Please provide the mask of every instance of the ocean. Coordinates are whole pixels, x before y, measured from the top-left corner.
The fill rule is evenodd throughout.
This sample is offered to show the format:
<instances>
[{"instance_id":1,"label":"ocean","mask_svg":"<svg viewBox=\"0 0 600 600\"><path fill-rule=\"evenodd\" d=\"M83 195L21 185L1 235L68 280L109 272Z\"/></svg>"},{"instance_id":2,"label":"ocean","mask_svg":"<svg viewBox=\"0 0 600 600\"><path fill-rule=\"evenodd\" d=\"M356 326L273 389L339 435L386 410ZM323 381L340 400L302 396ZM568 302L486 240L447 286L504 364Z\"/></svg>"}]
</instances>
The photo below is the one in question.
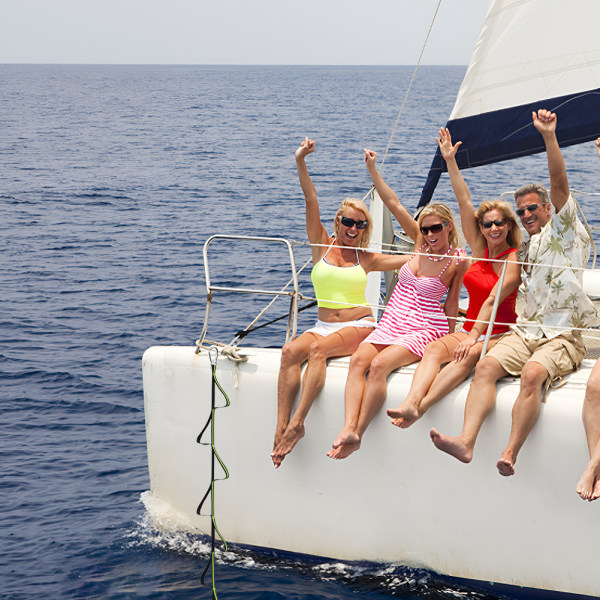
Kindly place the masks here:
<instances>
[{"instance_id":1,"label":"ocean","mask_svg":"<svg viewBox=\"0 0 600 600\"><path fill-rule=\"evenodd\" d=\"M141 357L147 347L158 344L192 345L202 329L206 297L202 244L213 233L282 237L305 241L304 205L295 170L294 151L306 134L317 141L317 151L307 162L318 192L324 221L329 223L344 196L365 196L370 182L361 153L365 147L384 153L412 73L412 67L315 67L0 65L3 134L0 140L0 226L4 241L1 271L0 376L2 407L0 450L2 458L0 596L13 600L39 599L211 598L211 590L199 581L210 551L206 539L159 532L150 525L141 497L149 491L144 424ZM220 599L405 598L497 598L447 582L429 572L386 565L320 563L235 549L218 560L216 586ZM415 209L436 145L433 137L449 116L465 67L422 67L417 75L386 159L384 176L408 208ZM464 173L476 204L531 180L547 181L545 156L540 155ZM284 272L271 250L234 251L217 250L212 269L225 282L237 282L247 270L260 284ZM215 304L208 338L228 341L252 319L264 302L237 296ZM571 187L588 192L598 191L598 160L592 143L565 150ZM248 341L257 345L282 345L283 324L252 333ZM591 226L598 226L600 215L593 196L579 198ZM454 203L447 177L443 177L434 200ZM304 312L299 326L313 321L315 312Z\"/></svg>"}]
</instances>

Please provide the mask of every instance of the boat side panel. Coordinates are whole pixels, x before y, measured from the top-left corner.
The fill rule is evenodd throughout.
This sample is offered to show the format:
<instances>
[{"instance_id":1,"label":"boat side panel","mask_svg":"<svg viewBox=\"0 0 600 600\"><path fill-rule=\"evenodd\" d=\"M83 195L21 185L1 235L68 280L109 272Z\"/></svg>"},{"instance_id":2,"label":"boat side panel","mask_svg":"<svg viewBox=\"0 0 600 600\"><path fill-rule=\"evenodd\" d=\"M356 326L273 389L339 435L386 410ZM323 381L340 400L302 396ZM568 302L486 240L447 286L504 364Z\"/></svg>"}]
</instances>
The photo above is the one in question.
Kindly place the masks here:
<instances>
[{"instance_id":1,"label":"boat side panel","mask_svg":"<svg viewBox=\"0 0 600 600\"><path fill-rule=\"evenodd\" d=\"M551 391L538 422L522 450L514 477L502 478L494 466L508 439L512 405L520 387L517 378L500 383L497 407L482 428L472 463L467 466L436 450L428 437L431 426L456 436L461 430L468 382L429 411L424 418L406 431L392 427L382 410L366 432L361 449L344 461L333 461L325 455L342 424L347 359L330 362L326 383L306 422L306 435L277 471L270 460L276 412L276 382L279 363L279 351L251 349L249 361L238 366L220 357L216 374L233 405L216 413L216 447L232 477L216 487L217 522L225 538L235 542L341 559L385 561L425 567L457 577L592 595L600 595L600 587L588 564L595 547L590 533L600 526L600 513L577 497L574 486L588 459L580 410L588 371L575 372L565 387ZM194 443L210 411L211 372L206 353L195 355L192 348L152 348L144 355L144 380L152 493L186 515L201 529L208 532L209 521L193 513L209 482L210 450ZM386 406L396 406L406 395L414 369L409 366L390 376ZM239 387L235 388L234 371L239 368Z\"/></svg>"}]
</instances>

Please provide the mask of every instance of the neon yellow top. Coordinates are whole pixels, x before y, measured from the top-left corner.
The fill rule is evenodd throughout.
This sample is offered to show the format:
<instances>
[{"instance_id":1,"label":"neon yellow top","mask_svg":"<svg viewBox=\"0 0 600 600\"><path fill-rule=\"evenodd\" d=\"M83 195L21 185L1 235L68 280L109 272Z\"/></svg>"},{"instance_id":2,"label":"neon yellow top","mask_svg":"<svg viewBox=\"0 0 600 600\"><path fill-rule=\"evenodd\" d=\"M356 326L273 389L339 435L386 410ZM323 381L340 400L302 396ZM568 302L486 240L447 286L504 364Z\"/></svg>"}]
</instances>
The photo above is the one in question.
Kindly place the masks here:
<instances>
[{"instance_id":1,"label":"neon yellow top","mask_svg":"<svg viewBox=\"0 0 600 600\"><path fill-rule=\"evenodd\" d=\"M367 275L358 259L358 250L356 250L358 264L347 267L340 267L332 265L324 259L332 246L330 246L324 256L314 266L311 273L311 278L319 307L334 309L341 309L359 306L368 306L365 294L367 282Z\"/></svg>"}]
</instances>

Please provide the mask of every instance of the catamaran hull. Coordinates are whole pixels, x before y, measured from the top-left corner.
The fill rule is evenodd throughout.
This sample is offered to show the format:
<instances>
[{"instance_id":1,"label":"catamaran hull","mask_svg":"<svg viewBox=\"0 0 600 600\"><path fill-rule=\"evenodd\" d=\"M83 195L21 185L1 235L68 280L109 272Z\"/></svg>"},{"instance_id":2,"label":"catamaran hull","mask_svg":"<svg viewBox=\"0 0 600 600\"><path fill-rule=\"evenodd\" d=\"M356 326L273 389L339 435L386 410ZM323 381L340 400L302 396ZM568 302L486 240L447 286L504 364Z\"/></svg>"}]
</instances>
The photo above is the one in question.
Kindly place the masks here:
<instances>
[{"instance_id":1,"label":"catamaran hull","mask_svg":"<svg viewBox=\"0 0 600 600\"><path fill-rule=\"evenodd\" d=\"M217 411L215 422L215 448L230 472L230 479L215 486L215 510L217 524L226 541L323 557L396 563L427 568L453 577L600 597L600 583L594 563L600 522L599 506L582 501L575 493L576 482L588 459L581 417L582 402L591 360L569 378L566 385L550 393L539 420L521 452L514 477L501 477L494 466L507 441L513 403L519 388L518 379L508 379L499 385L497 408L483 426L472 463L465 465L435 449L428 435L431 426L451 435L460 433L468 381L406 431L392 427L382 410L366 432L361 449L342 462L329 459L325 454L342 425L347 359L330 361L325 386L306 421L306 435L277 471L270 460L276 413L276 385L280 354L277 349L243 349L249 360L237 366L226 358L218 357L217 380L232 402L230 407ZM152 347L143 356L143 366L148 455L152 497L186 530L210 533L210 519L195 512L210 483L211 449L195 442L210 413L212 374L207 351L196 355L191 347ZM415 368L403 368L389 378L387 406L395 406L406 395ZM224 403L217 389L217 404Z\"/></svg>"}]
</instances>

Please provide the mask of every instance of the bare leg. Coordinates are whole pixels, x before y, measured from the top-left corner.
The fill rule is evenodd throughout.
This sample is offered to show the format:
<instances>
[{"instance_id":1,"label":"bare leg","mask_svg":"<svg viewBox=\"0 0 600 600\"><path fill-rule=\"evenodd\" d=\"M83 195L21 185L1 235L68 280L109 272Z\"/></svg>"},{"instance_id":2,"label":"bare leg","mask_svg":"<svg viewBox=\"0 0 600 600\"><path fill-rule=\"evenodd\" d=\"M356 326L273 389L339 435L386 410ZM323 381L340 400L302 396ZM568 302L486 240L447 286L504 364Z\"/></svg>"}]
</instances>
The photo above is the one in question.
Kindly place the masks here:
<instances>
[{"instance_id":1,"label":"bare leg","mask_svg":"<svg viewBox=\"0 0 600 600\"><path fill-rule=\"evenodd\" d=\"M396 408L387 410L387 414L392 420L392 424L402 428L406 428L413 424L421 415L420 404L438 375L440 366L451 359L455 348L465 334L453 334L444 337L440 340L427 344L424 354L415 371L409 391L404 401Z\"/></svg>"},{"instance_id":2,"label":"bare leg","mask_svg":"<svg viewBox=\"0 0 600 600\"><path fill-rule=\"evenodd\" d=\"M600 497L600 360L594 365L587 384L582 414L590 456L590 460L579 480L576 490L582 499L591 501Z\"/></svg>"},{"instance_id":3,"label":"bare leg","mask_svg":"<svg viewBox=\"0 0 600 600\"><path fill-rule=\"evenodd\" d=\"M327 359L352 354L358 347L360 343L373 329L366 327L346 327L328 336L322 337L310 344L308 362L302 381L302 389L299 405L291 418L288 423L282 436L272 452L271 456L276 468L280 465L285 456L290 453L296 444L305 435L304 422L315 399L320 392L325 382Z\"/></svg>"},{"instance_id":4,"label":"bare leg","mask_svg":"<svg viewBox=\"0 0 600 600\"><path fill-rule=\"evenodd\" d=\"M419 417L423 416L431 407L443 398L454 389L470 375L479 360L481 351L482 343L477 343L471 349L467 357L459 362L452 362L446 365L440 372L433 383L428 392L419 405Z\"/></svg>"},{"instance_id":5,"label":"bare leg","mask_svg":"<svg viewBox=\"0 0 600 600\"><path fill-rule=\"evenodd\" d=\"M323 336L311 333L303 333L299 337L285 345L282 349L280 369L278 379L277 420L273 449L276 448L284 434L290 419L293 403L300 386L301 364L308 359L311 344L319 339L323 339Z\"/></svg>"},{"instance_id":6,"label":"bare leg","mask_svg":"<svg viewBox=\"0 0 600 600\"><path fill-rule=\"evenodd\" d=\"M514 467L519 451L537 420L540 412L542 387L549 375L547 369L537 362L530 360L524 365L521 376L520 391L512 411L512 426L508 444L497 463L498 472L504 476L510 476L514 474Z\"/></svg>"},{"instance_id":7,"label":"bare leg","mask_svg":"<svg viewBox=\"0 0 600 600\"><path fill-rule=\"evenodd\" d=\"M356 450L360 445L360 440L356 432L363 397L366 384L366 375L370 368L373 360L384 346L365 343L360 345L358 349L351 357L345 389L345 418L343 428L332 445L333 450L326 453L332 457L331 453L343 445L349 447L354 446Z\"/></svg>"},{"instance_id":8,"label":"bare leg","mask_svg":"<svg viewBox=\"0 0 600 600\"><path fill-rule=\"evenodd\" d=\"M368 380L365 387L357 419L356 405L352 405L352 413L346 420L344 427L332 445L332 449L326 454L331 458L342 459L359 449L364 432L373 418L384 402L387 392L387 377L395 369L419 360L418 356L401 346L392 345L384 347L371 361ZM346 387L347 391L351 382L349 376Z\"/></svg>"},{"instance_id":9,"label":"bare leg","mask_svg":"<svg viewBox=\"0 0 600 600\"><path fill-rule=\"evenodd\" d=\"M447 436L432 428L430 432L431 439L436 447L465 463L469 463L472 459L476 439L483 423L495 406L496 396L495 384L502 377L508 374L496 359L492 357L485 357L477 365L474 378L470 388L465 407L465 416L463 429L459 437Z\"/></svg>"}]
</instances>

